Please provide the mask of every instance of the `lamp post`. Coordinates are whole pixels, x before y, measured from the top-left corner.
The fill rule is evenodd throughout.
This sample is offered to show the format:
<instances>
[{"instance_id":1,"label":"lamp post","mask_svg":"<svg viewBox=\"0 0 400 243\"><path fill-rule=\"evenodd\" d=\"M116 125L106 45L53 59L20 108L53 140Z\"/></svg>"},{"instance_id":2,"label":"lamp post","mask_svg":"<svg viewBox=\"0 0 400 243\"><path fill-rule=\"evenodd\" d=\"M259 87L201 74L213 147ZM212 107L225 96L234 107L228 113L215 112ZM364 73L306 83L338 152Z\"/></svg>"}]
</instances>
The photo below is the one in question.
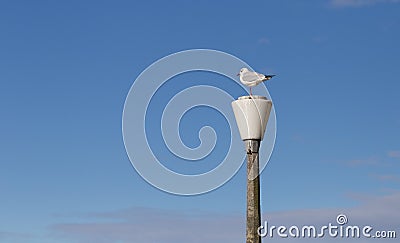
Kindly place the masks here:
<instances>
[{"instance_id":1,"label":"lamp post","mask_svg":"<svg viewBox=\"0 0 400 243\"><path fill-rule=\"evenodd\" d=\"M252 95L253 96L243 96L232 102L232 106L241 138L244 141L247 155L247 201L246 224L246 243L261 243L261 236L257 233L258 228L261 224L260 195L259 159L259 153L260 143L263 139L270 112L272 107L272 102L265 97Z\"/></svg>"}]
</instances>

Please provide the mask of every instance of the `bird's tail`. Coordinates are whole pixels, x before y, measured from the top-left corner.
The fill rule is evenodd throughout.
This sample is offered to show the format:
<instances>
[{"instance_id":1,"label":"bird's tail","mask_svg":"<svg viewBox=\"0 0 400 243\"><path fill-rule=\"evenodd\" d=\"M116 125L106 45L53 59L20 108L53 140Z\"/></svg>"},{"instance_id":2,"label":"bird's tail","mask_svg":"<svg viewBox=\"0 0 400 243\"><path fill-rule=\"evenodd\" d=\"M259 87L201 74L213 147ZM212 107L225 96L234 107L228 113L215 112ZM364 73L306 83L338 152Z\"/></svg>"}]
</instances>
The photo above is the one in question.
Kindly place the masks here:
<instances>
[{"instance_id":1,"label":"bird's tail","mask_svg":"<svg viewBox=\"0 0 400 243\"><path fill-rule=\"evenodd\" d=\"M269 80L275 76L277 75L264 75L264 80L263 81Z\"/></svg>"}]
</instances>

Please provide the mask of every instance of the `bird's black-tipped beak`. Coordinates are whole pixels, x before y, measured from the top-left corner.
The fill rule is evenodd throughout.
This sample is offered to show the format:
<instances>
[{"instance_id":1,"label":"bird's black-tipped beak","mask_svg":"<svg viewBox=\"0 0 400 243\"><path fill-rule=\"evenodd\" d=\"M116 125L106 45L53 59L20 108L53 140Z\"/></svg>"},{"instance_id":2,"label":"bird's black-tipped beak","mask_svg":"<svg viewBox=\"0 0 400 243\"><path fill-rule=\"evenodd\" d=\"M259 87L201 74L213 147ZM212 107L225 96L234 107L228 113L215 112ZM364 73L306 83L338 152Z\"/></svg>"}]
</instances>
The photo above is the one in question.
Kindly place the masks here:
<instances>
[{"instance_id":1,"label":"bird's black-tipped beak","mask_svg":"<svg viewBox=\"0 0 400 243\"><path fill-rule=\"evenodd\" d=\"M239 76L241 74L239 73L235 76Z\"/></svg>"}]
</instances>

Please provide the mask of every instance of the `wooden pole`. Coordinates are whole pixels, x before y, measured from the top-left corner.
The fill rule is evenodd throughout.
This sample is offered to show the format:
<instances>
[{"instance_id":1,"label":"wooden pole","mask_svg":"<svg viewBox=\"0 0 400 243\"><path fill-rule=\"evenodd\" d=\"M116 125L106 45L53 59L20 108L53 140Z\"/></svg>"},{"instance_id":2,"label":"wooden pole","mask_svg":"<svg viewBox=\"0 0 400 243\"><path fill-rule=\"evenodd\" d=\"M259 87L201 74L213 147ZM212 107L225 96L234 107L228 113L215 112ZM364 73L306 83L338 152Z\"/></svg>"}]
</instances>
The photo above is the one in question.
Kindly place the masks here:
<instances>
[{"instance_id":1,"label":"wooden pole","mask_svg":"<svg viewBox=\"0 0 400 243\"><path fill-rule=\"evenodd\" d=\"M258 235L258 228L261 224L260 201L260 188L259 165L259 158L258 153L260 142L259 140L246 140L247 164L247 210L246 243L261 243L261 236Z\"/></svg>"}]
</instances>

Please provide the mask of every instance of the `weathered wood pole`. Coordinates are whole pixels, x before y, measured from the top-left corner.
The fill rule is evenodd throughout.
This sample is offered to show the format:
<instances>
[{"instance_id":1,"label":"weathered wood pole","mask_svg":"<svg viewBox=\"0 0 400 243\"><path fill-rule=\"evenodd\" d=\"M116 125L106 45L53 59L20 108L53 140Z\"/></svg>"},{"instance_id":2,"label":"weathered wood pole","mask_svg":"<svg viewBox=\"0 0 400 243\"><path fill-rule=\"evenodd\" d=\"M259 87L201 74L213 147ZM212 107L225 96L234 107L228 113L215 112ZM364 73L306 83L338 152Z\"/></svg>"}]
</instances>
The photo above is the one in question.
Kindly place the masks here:
<instances>
[{"instance_id":1,"label":"weathered wood pole","mask_svg":"<svg viewBox=\"0 0 400 243\"><path fill-rule=\"evenodd\" d=\"M247 164L247 211L246 215L247 219L246 230L246 243L261 243L261 237L258 233L258 229L261 225L260 198L260 188L259 165L259 158L258 154L260 142L259 140L246 140Z\"/></svg>"}]
</instances>

